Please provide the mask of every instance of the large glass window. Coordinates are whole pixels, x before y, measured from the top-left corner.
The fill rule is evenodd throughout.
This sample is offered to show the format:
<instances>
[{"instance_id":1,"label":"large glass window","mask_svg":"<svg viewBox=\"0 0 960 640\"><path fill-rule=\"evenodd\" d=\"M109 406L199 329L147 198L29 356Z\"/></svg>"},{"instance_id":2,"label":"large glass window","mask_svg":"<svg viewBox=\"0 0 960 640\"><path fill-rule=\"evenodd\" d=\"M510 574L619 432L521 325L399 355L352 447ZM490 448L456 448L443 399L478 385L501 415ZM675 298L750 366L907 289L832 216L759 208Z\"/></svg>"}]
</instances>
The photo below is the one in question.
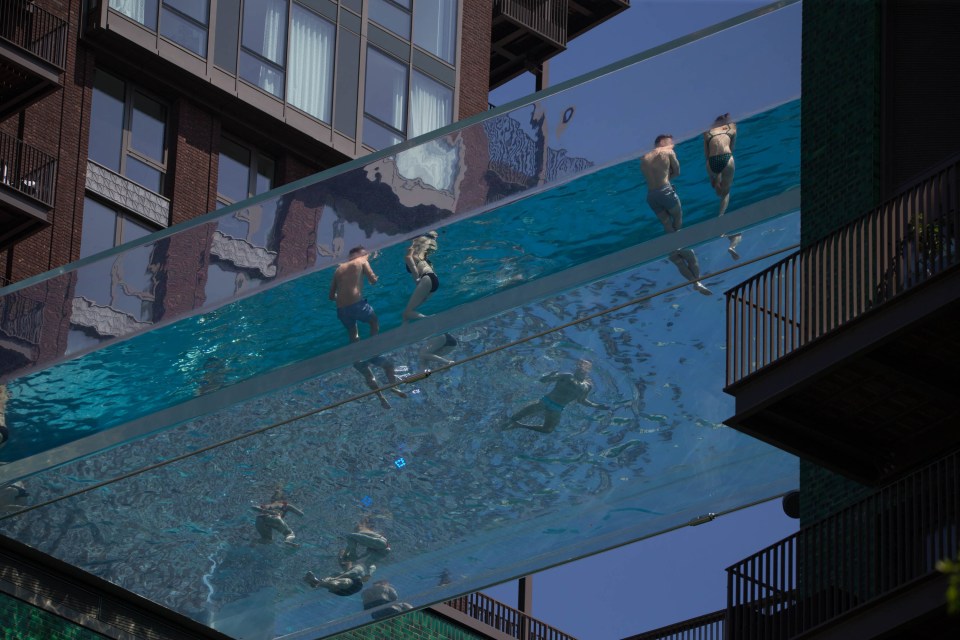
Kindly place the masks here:
<instances>
[{"instance_id":1,"label":"large glass window","mask_svg":"<svg viewBox=\"0 0 960 640\"><path fill-rule=\"evenodd\" d=\"M209 21L209 0L163 0L160 33L165 37L193 52L206 58L207 44L207 32Z\"/></svg>"},{"instance_id":2,"label":"large glass window","mask_svg":"<svg viewBox=\"0 0 960 640\"><path fill-rule=\"evenodd\" d=\"M374 148L383 148L398 143L405 138L407 83L408 66L368 46L365 82L365 92L364 105L365 117L363 143Z\"/></svg>"},{"instance_id":3,"label":"large glass window","mask_svg":"<svg viewBox=\"0 0 960 640\"><path fill-rule=\"evenodd\" d=\"M157 0L109 0L109 7L114 10L138 22L154 32L157 28Z\"/></svg>"},{"instance_id":4,"label":"large glass window","mask_svg":"<svg viewBox=\"0 0 960 640\"><path fill-rule=\"evenodd\" d=\"M166 169L166 107L162 103L147 95L137 88L101 70L95 73L88 157L99 164L134 181L153 192L161 193Z\"/></svg>"},{"instance_id":5,"label":"large glass window","mask_svg":"<svg viewBox=\"0 0 960 640\"><path fill-rule=\"evenodd\" d=\"M368 10L370 19L393 32L405 40L410 40L411 21L410 8L411 0L369 0Z\"/></svg>"},{"instance_id":6,"label":"large glass window","mask_svg":"<svg viewBox=\"0 0 960 640\"><path fill-rule=\"evenodd\" d=\"M240 60L240 77L252 83L279 98L284 98L284 79L287 13L287 0L258 0L245 2L243 8L243 21Z\"/></svg>"},{"instance_id":7,"label":"large glass window","mask_svg":"<svg viewBox=\"0 0 960 640\"><path fill-rule=\"evenodd\" d=\"M229 138L221 138L218 174L218 206L225 206L268 191L272 188L276 165L272 159Z\"/></svg>"},{"instance_id":8,"label":"large glass window","mask_svg":"<svg viewBox=\"0 0 960 640\"><path fill-rule=\"evenodd\" d=\"M418 46L451 64L455 64L457 25L457 0L434 0L428 1L420 0L414 6L413 26L414 38L414 43Z\"/></svg>"},{"instance_id":9,"label":"large glass window","mask_svg":"<svg viewBox=\"0 0 960 640\"><path fill-rule=\"evenodd\" d=\"M118 255L112 260L103 260L86 266L78 272L75 295L100 306L106 306L129 315L140 321L152 321L153 306L157 269L151 266L152 247L148 246L130 250ZM85 197L80 252L81 258L96 254L116 246L139 239L157 230L146 222L122 210L104 204L90 197Z\"/></svg>"},{"instance_id":10,"label":"large glass window","mask_svg":"<svg viewBox=\"0 0 960 640\"><path fill-rule=\"evenodd\" d=\"M330 123L331 113L335 28L333 24L295 3L292 8L291 16L287 98L289 103L318 119Z\"/></svg>"}]
</instances>

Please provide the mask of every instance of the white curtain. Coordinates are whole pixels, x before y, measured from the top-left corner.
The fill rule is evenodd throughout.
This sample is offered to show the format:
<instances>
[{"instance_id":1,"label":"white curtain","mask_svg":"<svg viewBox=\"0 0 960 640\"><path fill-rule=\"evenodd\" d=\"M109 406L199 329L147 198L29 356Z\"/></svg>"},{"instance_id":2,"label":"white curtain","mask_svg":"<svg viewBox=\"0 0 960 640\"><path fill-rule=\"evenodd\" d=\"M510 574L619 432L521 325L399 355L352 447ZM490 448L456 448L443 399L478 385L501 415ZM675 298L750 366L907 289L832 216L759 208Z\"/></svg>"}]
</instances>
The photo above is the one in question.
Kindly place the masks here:
<instances>
[{"instance_id":1,"label":"white curtain","mask_svg":"<svg viewBox=\"0 0 960 640\"><path fill-rule=\"evenodd\" d=\"M330 122L335 32L335 28L333 24L294 3L292 15L287 78L287 99L290 104L325 122Z\"/></svg>"},{"instance_id":2,"label":"white curtain","mask_svg":"<svg viewBox=\"0 0 960 640\"><path fill-rule=\"evenodd\" d=\"M263 49L260 53L266 58L283 67L283 56L286 10L286 0L266 0L264 23ZM283 97L282 72L279 76L277 71L264 65L261 69L259 86L277 96Z\"/></svg>"},{"instance_id":3,"label":"white curtain","mask_svg":"<svg viewBox=\"0 0 960 640\"><path fill-rule=\"evenodd\" d=\"M416 44L451 64L455 62L457 17L457 0L432 0L428 1L420 0L414 6L414 36Z\"/></svg>"},{"instance_id":4,"label":"white curtain","mask_svg":"<svg viewBox=\"0 0 960 640\"><path fill-rule=\"evenodd\" d=\"M398 170L401 175L409 179L419 178L426 184L440 190L448 191L452 190L457 170L457 151L440 141L431 141L398 154L396 161ZM450 123L452 118L452 90L415 71L413 75L410 110L410 138L415 137L437 129Z\"/></svg>"},{"instance_id":5,"label":"white curtain","mask_svg":"<svg viewBox=\"0 0 960 640\"><path fill-rule=\"evenodd\" d=\"M142 24L145 24L146 14L146 0L110 0L109 7L133 19Z\"/></svg>"}]
</instances>

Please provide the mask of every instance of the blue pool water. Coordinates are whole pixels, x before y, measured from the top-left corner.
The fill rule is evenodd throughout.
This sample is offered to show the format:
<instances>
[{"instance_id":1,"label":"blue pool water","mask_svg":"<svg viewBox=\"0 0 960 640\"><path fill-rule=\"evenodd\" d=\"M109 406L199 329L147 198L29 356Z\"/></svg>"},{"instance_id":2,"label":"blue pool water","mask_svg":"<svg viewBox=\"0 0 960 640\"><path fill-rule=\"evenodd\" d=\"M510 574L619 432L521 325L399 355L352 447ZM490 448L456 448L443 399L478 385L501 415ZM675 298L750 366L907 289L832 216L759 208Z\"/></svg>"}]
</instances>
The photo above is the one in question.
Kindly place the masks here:
<instances>
[{"instance_id":1,"label":"blue pool water","mask_svg":"<svg viewBox=\"0 0 960 640\"><path fill-rule=\"evenodd\" d=\"M344 333L326 296L331 272L323 270L218 309L139 336L10 382L8 420L17 435L0 454L0 460L12 461L32 456L234 383L328 351L345 343ZM564 269L581 261L615 252L663 233L644 201L645 189L635 159L601 170L554 189L444 228L434 262L443 284L421 310L431 314ZM730 211L778 194L799 184L799 101L794 101L741 121L737 152L737 171ZM686 226L715 216L717 200L705 178L700 138L678 144L677 150L683 171L675 183L684 204ZM382 281L367 293L380 316L383 331L396 327L411 286L402 265L403 245L385 249L373 263ZM356 393L356 381L347 388Z\"/></svg>"}]
</instances>

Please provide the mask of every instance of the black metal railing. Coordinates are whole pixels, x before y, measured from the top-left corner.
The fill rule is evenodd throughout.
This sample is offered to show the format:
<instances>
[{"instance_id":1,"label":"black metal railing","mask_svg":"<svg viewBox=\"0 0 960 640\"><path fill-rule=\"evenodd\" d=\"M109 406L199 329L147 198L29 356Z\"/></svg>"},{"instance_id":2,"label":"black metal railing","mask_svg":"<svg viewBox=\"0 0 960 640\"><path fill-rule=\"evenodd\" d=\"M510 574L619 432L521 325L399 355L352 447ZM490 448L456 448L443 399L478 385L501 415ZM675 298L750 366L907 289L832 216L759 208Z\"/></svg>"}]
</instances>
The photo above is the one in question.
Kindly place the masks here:
<instances>
[{"instance_id":1,"label":"black metal railing","mask_svg":"<svg viewBox=\"0 0 960 640\"><path fill-rule=\"evenodd\" d=\"M64 69L66 61L66 48L68 25L66 21L42 9L31 2L20 0L4 0L0 5L0 37L29 52L60 69Z\"/></svg>"},{"instance_id":2,"label":"black metal railing","mask_svg":"<svg viewBox=\"0 0 960 640\"><path fill-rule=\"evenodd\" d=\"M875 599L935 574L937 560L957 557L960 525L960 453L954 453L884 488L866 499L814 524L728 568L728 589L727 632L731 638L762 638L766 640L785 640L824 624L839 616L870 604Z\"/></svg>"},{"instance_id":3,"label":"black metal railing","mask_svg":"<svg viewBox=\"0 0 960 640\"><path fill-rule=\"evenodd\" d=\"M37 200L50 207L54 205L55 188L57 173L57 164L54 158L10 135L0 133L0 185L8 187Z\"/></svg>"},{"instance_id":4,"label":"black metal railing","mask_svg":"<svg viewBox=\"0 0 960 640\"><path fill-rule=\"evenodd\" d=\"M960 263L960 160L960 155L933 170L870 213L846 225L826 238L790 256L727 292L727 386L732 385L797 349L822 337L876 307L910 290Z\"/></svg>"},{"instance_id":5,"label":"black metal railing","mask_svg":"<svg viewBox=\"0 0 960 640\"><path fill-rule=\"evenodd\" d=\"M446 602L445 604L481 622L518 640L575 640L577 639L520 611L504 604L481 593L473 593Z\"/></svg>"},{"instance_id":6,"label":"black metal railing","mask_svg":"<svg viewBox=\"0 0 960 640\"><path fill-rule=\"evenodd\" d=\"M567 42L568 0L494 0L494 10L564 48Z\"/></svg>"},{"instance_id":7,"label":"black metal railing","mask_svg":"<svg viewBox=\"0 0 960 640\"><path fill-rule=\"evenodd\" d=\"M682 622L652 630L623 639L625 640L724 640L724 635L726 611L722 610Z\"/></svg>"}]
</instances>

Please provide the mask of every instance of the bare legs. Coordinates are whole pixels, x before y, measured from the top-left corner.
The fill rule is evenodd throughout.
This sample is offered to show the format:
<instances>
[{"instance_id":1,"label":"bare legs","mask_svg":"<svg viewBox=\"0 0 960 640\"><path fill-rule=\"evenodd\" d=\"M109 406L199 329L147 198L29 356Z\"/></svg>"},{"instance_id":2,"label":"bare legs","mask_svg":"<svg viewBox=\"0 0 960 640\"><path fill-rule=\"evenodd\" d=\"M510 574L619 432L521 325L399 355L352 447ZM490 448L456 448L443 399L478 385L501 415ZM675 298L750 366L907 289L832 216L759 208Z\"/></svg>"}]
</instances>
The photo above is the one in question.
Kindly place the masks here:
<instances>
[{"instance_id":1,"label":"bare legs","mask_svg":"<svg viewBox=\"0 0 960 640\"><path fill-rule=\"evenodd\" d=\"M409 322L409 321L426 317L425 315L416 311L417 307L424 303L430 296L432 292L432 279L425 274L418 279L414 290L402 315L403 323Z\"/></svg>"},{"instance_id":2,"label":"bare legs","mask_svg":"<svg viewBox=\"0 0 960 640\"><path fill-rule=\"evenodd\" d=\"M717 195L720 199L720 204L718 216L724 215L729 204L731 187L735 171L735 165L734 158L731 157L721 173L711 177L711 183L714 188ZM735 261L741 257L736 250L736 246L741 242L742 238L741 234L737 233L730 235L723 234L728 239L729 243L728 252Z\"/></svg>"}]
</instances>

